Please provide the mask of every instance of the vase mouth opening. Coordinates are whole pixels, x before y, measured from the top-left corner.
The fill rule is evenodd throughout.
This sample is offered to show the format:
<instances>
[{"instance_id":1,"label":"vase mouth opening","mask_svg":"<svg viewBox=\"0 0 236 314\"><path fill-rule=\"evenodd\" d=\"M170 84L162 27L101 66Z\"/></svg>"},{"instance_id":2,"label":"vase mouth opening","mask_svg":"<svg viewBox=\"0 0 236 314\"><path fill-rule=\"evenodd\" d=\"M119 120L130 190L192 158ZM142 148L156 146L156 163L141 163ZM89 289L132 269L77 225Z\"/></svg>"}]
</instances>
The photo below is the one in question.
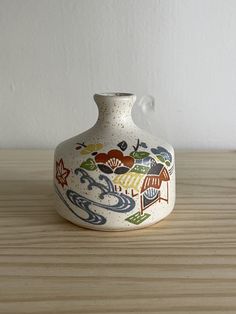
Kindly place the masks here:
<instances>
[{"instance_id":1,"label":"vase mouth opening","mask_svg":"<svg viewBox=\"0 0 236 314\"><path fill-rule=\"evenodd\" d=\"M93 96L108 97L128 97L135 96L135 95L131 93L121 92L108 92L104 93L98 93Z\"/></svg>"},{"instance_id":2,"label":"vase mouth opening","mask_svg":"<svg viewBox=\"0 0 236 314\"><path fill-rule=\"evenodd\" d=\"M130 103L134 103L136 99L136 95L132 94L133 93L119 92L106 92L108 93L104 93L94 94L94 99L97 104L107 103L109 104L117 101L118 102L123 101L124 104L128 102Z\"/></svg>"}]
</instances>

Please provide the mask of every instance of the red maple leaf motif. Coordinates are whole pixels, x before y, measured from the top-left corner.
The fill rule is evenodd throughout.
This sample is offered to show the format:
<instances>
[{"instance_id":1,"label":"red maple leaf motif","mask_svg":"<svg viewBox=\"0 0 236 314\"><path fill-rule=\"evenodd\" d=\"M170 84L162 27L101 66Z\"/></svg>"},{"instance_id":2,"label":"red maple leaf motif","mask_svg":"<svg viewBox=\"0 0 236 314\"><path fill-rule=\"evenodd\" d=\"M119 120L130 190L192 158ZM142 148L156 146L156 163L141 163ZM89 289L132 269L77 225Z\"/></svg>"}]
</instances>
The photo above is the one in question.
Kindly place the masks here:
<instances>
[{"instance_id":1,"label":"red maple leaf motif","mask_svg":"<svg viewBox=\"0 0 236 314\"><path fill-rule=\"evenodd\" d=\"M56 178L59 184L61 184L62 187L64 187L64 185L68 185L66 180L69 175L70 171L69 169L65 168L63 159L59 159L61 160L58 162L56 160Z\"/></svg>"}]
</instances>

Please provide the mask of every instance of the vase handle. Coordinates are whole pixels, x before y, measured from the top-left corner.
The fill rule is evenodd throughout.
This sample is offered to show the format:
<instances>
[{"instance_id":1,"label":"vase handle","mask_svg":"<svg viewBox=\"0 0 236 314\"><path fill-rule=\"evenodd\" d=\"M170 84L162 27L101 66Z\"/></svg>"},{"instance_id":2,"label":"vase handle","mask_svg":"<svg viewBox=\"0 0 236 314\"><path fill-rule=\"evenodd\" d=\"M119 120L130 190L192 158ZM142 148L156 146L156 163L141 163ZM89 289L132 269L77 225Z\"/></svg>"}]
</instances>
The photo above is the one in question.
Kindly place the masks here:
<instances>
[{"instance_id":1,"label":"vase handle","mask_svg":"<svg viewBox=\"0 0 236 314\"><path fill-rule=\"evenodd\" d=\"M137 103L137 105L139 109L139 111L142 116L142 123L144 127L150 131L151 131L153 118L155 114L155 100L153 96L151 95L145 95L141 97L141 98Z\"/></svg>"}]
</instances>

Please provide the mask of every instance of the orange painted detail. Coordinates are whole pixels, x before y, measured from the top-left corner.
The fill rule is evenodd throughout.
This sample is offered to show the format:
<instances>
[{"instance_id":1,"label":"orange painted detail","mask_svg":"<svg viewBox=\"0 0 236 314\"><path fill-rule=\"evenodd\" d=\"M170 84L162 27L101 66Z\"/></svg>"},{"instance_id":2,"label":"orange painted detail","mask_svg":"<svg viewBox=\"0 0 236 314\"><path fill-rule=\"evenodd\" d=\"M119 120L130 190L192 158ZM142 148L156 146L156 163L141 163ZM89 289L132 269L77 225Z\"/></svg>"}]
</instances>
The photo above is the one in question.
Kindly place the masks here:
<instances>
[{"instance_id":1,"label":"orange painted detail","mask_svg":"<svg viewBox=\"0 0 236 314\"><path fill-rule=\"evenodd\" d=\"M143 184L141 188L141 193L145 191L147 188L152 187L158 189L160 189L162 182L163 181L169 181L170 179L170 178L169 174L167 170L163 165L163 167L159 175L152 174L148 174L145 178Z\"/></svg>"},{"instance_id":2,"label":"orange painted detail","mask_svg":"<svg viewBox=\"0 0 236 314\"><path fill-rule=\"evenodd\" d=\"M66 185L68 185L67 182L67 177L69 176L70 170L66 168L65 168L63 159L60 159L60 162L56 161L56 178L59 184L63 187Z\"/></svg>"},{"instance_id":3,"label":"orange painted detail","mask_svg":"<svg viewBox=\"0 0 236 314\"><path fill-rule=\"evenodd\" d=\"M124 156L122 152L118 150L114 149L115 150L111 150L107 153L100 153L95 156L95 160L100 170L106 173L113 173L119 174L126 173L134 164L134 158L130 156Z\"/></svg>"},{"instance_id":4,"label":"orange painted detail","mask_svg":"<svg viewBox=\"0 0 236 314\"><path fill-rule=\"evenodd\" d=\"M132 157L128 156L124 156L122 152L118 150L110 150L107 154L105 153L100 153L96 155L95 159L97 163L109 163L111 168L115 169L115 165L114 161L113 163L111 162L115 159L119 161L125 166L130 168L132 167L134 163L134 159Z\"/></svg>"}]
</instances>

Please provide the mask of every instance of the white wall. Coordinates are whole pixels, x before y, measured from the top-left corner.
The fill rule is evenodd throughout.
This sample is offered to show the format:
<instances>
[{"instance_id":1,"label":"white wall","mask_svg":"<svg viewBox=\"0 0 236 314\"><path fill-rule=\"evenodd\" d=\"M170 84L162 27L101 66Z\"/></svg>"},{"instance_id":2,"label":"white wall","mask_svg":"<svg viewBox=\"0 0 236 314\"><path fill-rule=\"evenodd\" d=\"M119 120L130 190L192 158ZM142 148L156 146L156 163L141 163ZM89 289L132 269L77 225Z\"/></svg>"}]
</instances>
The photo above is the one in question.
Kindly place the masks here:
<instances>
[{"instance_id":1,"label":"white wall","mask_svg":"<svg viewBox=\"0 0 236 314\"><path fill-rule=\"evenodd\" d=\"M163 135L177 148L236 148L236 1L232 0L50 0L0 0L0 147L53 147L62 140L85 130L95 122L97 117L97 110L92 98L93 92L112 91L125 91L137 93L138 97L144 94L154 95L158 107L154 115L149 113L152 133ZM138 106L134 111L134 118L140 125L145 125Z\"/></svg>"}]
</instances>

